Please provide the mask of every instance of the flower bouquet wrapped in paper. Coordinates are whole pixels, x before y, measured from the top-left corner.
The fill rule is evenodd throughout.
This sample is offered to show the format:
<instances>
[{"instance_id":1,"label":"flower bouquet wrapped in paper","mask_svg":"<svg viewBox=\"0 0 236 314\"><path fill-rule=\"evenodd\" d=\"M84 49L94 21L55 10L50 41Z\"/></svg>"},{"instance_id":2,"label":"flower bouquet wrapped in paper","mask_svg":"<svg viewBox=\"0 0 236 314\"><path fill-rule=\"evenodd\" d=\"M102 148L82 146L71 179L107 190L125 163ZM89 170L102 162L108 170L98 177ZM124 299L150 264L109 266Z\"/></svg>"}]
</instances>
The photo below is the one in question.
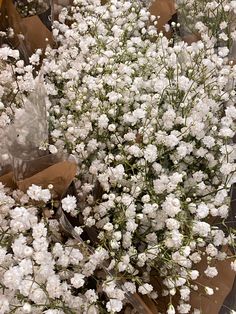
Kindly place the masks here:
<instances>
[{"instance_id":1,"label":"flower bouquet wrapped in paper","mask_svg":"<svg viewBox=\"0 0 236 314\"><path fill-rule=\"evenodd\" d=\"M217 276L214 260L226 259L227 254L221 249L225 245L234 245L234 230L222 230L222 225L229 213L231 184L235 181L235 145L232 140L235 131L234 84L235 70L228 62L230 40L223 46L217 46L215 34L202 32L201 41L189 46L177 37L170 42L156 31L157 20L139 3L114 0L103 5L98 1L77 1L71 11L64 9L55 25L54 34L58 39L59 50L49 50L43 66L46 83L50 86L51 96L50 118L52 129L51 135L55 146L64 148L76 157L80 170L76 182L77 192L85 197L86 205L80 212L83 216L85 226L97 228L99 244L105 249L111 261L110 268L116 272L116 277L122 276L132 291L152 297L158 310L165 295L165 311L187 313L191 311L190 293L198 288L198 263L208 255L207 261L201 273L210 278ZM105 292L109 300L105 305L108 311L119 312L123 299L104 286ZM102 196L94 200L93 190L97 180L102 187ZM209 296L215 288L204 284L204 293ZM157 289L153 282L154 276L161 279L161 289Z\"/></svg>"},{"instance_id":2,"label":"flower bouquet wrapped in paper","mask_svg":"<svg viewBox=\"0 0 236 314\"><path fill-rule=\"evenodd\" d=\"M54 154L50 154L47 148L48 142L48 127L46 109L46 96L45 89L41 75L35 82L35 88L27 97L23 95L23 105L20 109L16 109L13 122L3 131L3 139L0 154L5 160L5 171L10 168L12 179L18 187L23 191L27 191L28 187L33 183L44 187L53 184L55 192L58 198L66 191L75 175L76 171L76 166L73 160L68 159L67 155L60 153ZM9 179L9 174L6 176L4 180Z\"/></svg>"},{"instance_id":3,"label":"flower bouquet wrapped in paper","mask_svg":"<svg viewBox=\"0 0 236 314\"><path fill-rule=\"evenodd\" d=\"M214 314L218 312L233 283L235 266L235 228L228 220L231 214L231 185L235 182L236 156L233 138L236 130L235 89L236 68L230 62L229 54L234 33L226 34L225 28L213 34L209 25L198 24L201 40L188 46L175 32L175 38L169 40L157 31L158 21L143 3L121 0L102 2L95 0L75 0L71 9L64 8L54 26L53 33L58 45L56 49L47 49L42 67L43 79L48 98L47 103L50 138L47 147L55 159L58 151L73 155L78 168L73 183L59 198L54 196L56 181L51 184L52 167L26 175L34 169L25 158L28 143L37 143L36 150L32 149L33 161L38 161L38 147L45 134L39 124L39 132L31 137L32 123L25 127L18 119L12 131L13 145L9 145L11 154L16 160L16 172L22 191L9 192L1 186L2 200L3 230L8 230L3 238L8 247L2 253L4 265L0 281L6 292L11 289L11 294L3 293L6 311L29 309L36 313L56 313L107 313L132 312L149 313L208 313L209 299ZM22 86L31 85L17 61L14 69ZM217 279L227 265L227 283L222 281L217 291ZM46 114L40 109L41 99L36 97L39 101L34 110ZM226 37L225 45L218 45L217 39ZM234 10L233 2L227 1L229 12ZM14 256L9 262L9 248L13 248ZM32 66L38 59L37 53L31 57ZM19 156L17 147L22 147L23 156ZM35 95L23 90L23 96ZM23 128L21 136L17 137L19 128ZM32 119L40 124L40 117ZM220 12L225 13L225 5ZM42 173L40 181L36 181Z\"/></svg>"}]
</instances>

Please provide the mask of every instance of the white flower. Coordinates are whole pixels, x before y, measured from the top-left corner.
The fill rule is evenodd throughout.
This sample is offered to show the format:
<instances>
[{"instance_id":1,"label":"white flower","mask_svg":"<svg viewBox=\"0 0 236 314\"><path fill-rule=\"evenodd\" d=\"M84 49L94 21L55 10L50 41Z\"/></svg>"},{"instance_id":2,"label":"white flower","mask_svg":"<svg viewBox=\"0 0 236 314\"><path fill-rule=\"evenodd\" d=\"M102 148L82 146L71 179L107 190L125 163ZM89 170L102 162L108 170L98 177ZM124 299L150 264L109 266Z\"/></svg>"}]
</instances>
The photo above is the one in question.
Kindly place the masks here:
<instances>
[{"instance_id":1,"label":"white flower","mask_svg":"<svg viewBox=\"0 0 236 314\"><path fill-rule=\"evenodd\" d=\"M210 148L214 146L215 144L215 139L213 137L209 136L205 136L203 139L203 142L207 148Z\"/></svg>"},{"instance_id":2,"label":"white flower","mask_svg":"<svg viewBox=\"0 0 236 314\"><path fill-rule=\"evenodd\" d=\"M4 285L11 290L15 290L19 289L21 282L23 278L21 277L23 277L19 267L15 266L10 268L4 273L3 280Z\"/></svg>"},{"instance_id":3,"label":"white flower","mask_svg":"<svg viewBox=\"0 0 236 314\"><path fill-rule=\"evenodd\" d=\"M137 119L141 119L145 117L146 113L146 111L140 108L137 109L133 111L133 116Z\"/></svg>"},{"instance_id":4,"label":"white flower","mask_svg":"<svg viewBox=\"0 0 236 314\"><path fill-rule=\"evenodd\" d=\"M178 309L179 313L184 314L189 313L191 308L191 305L190 304L183 303L182 305L181 303L178 307Z\"/></svg>"},{"instance_id":5,"label":"white flower","mask_svg":"<svg viewBox=\"0 0 236 314\"><path fill-rule=\"evenodd\" d=\"M185 286L186 287L183 287L180 289L181 299L185 301L189 301L190 296L190 292L191 292L189 287Z\"/></svg>"},{"instance_id":6,"label":"white flower","mask_svg":"<svg viewBox=\"0 0 236 314\"><path fill-rule=\"evenodd\" d=\"M108 97L110 102L112 103L116 103L121 97L121 96L120 94L113 91L113 92L108 93L107 96Z\"/></svg>"},{"instance_id":7,"label":"white flower","mask_svg":"<svg viewBox=\"0 0 236 314\"><path fill-rule=\"evenodd\" d=\"M147 259L147 257L146 253L140 253L138 256L138 265L139 267L143 267L144 266Z\"/></svg>"},{"instance_id":8,"label":"white flower","mask_svg":"<svg viewBox=\"0 0 236 314\"><path fill-rule=\"evenodd\" d=\"M43 223L39 223L33 226L33 230L32 235L34 239L37 239L42 237L46 237L47 233L47 230Z\"/></svg>"},{"instance_id":9,"label":"white flower","mask_svg":"<svg viewBox=\"0 0 236 314\"><path fill-rule=\"evenodd\" d=\"M228 55L229 51L230 50L226 47L220 47L219 50L219 55L222 57L226 57Z\"/></svg>"},{"instance_id":10,"label":"white flower","mask_svg":"<svg viewBox=\"0 0 236 314\"><path fill-rule=\"evenodd\" d=\"M183 76L179 76L178 79L178 87L182 90L186 92L188 91L192 83L187 77Z\"/></svg>"},{"instance_id":11,"label":"white flower","mask_svg":"<svg viewBox=\"0 0 236 314\"><path fill-rule=\"evenodd\" d=\"M104 230L108 231L112 231L114 227L113 226L111 223L106 223L103 228Z\"/></svg>"},{"instance_id":12,"label":"white flower","mask_svg":"<svg viewBox=\"0 0 236 314\"><path fill-rule=\"evenodd\" d=\"M174 197L175 196L171 194L169 195L168 195L162 205L162 207L165 212L168 216L173 218L174 217L181 211L180 202L178 198Z\"/></svg>"},{"instance_id":13,"label":"white flower","mask_svg":"<svg viewBox=\"0 0 236 314\"><path fill-rule=\"evenodd\" d=\"M6 256L7 250L4 248L0 247L0 263L3 264L3 262Z\"/></svg>"},{"instance_id":14,"label":"white flower","mask_svg":"<svg viewBox=\"0 0 236 314\"><path fill-rule=\"evenodd\" d=\"M24 314L25 313L31 313L32 311L32 307L29 303L25 303L22 308Z\"/></svg>"},{"instance_id":15,"label":"white flower","mask_svg":"<svg viewBox=\"0 0 236 314\"><path fill-rule=\"evenodd\" d=\"M153 288L150 284L146 283L144 284L143 285L138 287L138 291L142 294L144 295L147 294L151 293L153 290Z\"/></svg>"},{"instance_id":16,"label":"white flower","mask_svg":"<svg viewBox=\"0 0 236 314\"><path fill-rule=\"evenodd\" d=\"M71 249L66 247L65 252L69 257L69 263L73 264L74 265L78 265L81 263L79 262L83 260L83 255L80 250L75 248Z\"/></svg>"},{"instance_id":17,"label":"white flower","mask_svg":"<svg viewBox=\"0 0 236 314\"><path fill-rule=\"evenodd\" d=\"M197 270L193 270L189 272L190 277L192 280L196 280L199 276L199 272Z\"/></svg>"},{"instance_id":18,"label":"white flower","mask_svg":"<svg viewBox=\"0 0 236 314\"><path fill-rule=\"evenodd\" d=\"M49 190L47 189L43 189L39 186L32 184L33 185L29 187L27 191L28 196L32 199L37 201L41 201L45 202L45 203L49 201L51 197L51 194Z\"/></svg>"},{"instance_id":19,"label":"white flower","mask_svg":"<svg viewBox=\"0 0 236 314\"><path fill-rule=\"evenodd\" d=\"M63 210L64 210L69 213L73 212L76 208L77 204L76 206L76 198L75 196L67 195L66 197L62 199L62 202L61 200Z\"/></svg>"},{"instance_id":20,"label":"white flower","mask_svg":"<svg viewBox=\"0 0 236 314\"><path fill-rule=\"evenodd\" d=\"M145 160L151 163L156 161L157 157L157 147L155 145L149 144L144 151L144 156Z\"/></svg>"},{"instance_id":21,"label":"white flower","mask_svg":"<svg viewBox=\"0 0 236 314\"><path fill-rule=\"evenodd\" d=\"M59 151L58 150L55 145L49 145L49 150L51 154L55 154Z\"/></svg>"},{"instance_id":22,"label":"white flower","mask_svg":"<svg viewBox=\"0 0 236 314\"><path fill-rule=\"evenodd\" d=\"M50 190L48 189L42 189L40 199L41 200L46 203L47 202L50 200L51 196Z\"/></svg>"},{"instance_id":23,"label":"white flower","mask_svg":"<svg viewBox=\"0 0 236 314\"><path fill-rule=\"evenodd\" d=\"M183 238L183 234L182 234L177 230L172 230L166 234L168 235L165 240L165 245L169 248L180 248L180 247L182 243Z\"/></svg>"},{"instance_id":24,"label":"white flower","mask_svg":"<svg viewBox=\"0 0 236 314\"><path fill-rule=\"evenodd\" d=\"M218 254L218 250L217 249L214 245L210 243L206 248L206 250L207 254L208 254L213 257L217 255Z\"/></svg>"},{"instance_id":25,"label":"white flower","mask_svg":"<svg viewBox=\"0 0 236 314\"><path fill-rule=\"evenodd\" d=\"M216 268L217 267L214 267L208 266L206 270L203 272L205 273L207 277L213 278L213 277L217 276L218 272Z\"/></svg>"},{"instance_id":26,"label":"white flower","mask_svg":"<svg viewBox=\"0 0 236 314\"><path fill-rule=\"evenodd\" d=\"M200 203L197 207L196 212L196 216L200 219L202 219L208 216L209 212L209 210L208 206L203 203Z\"/></svg>"},{"instance_id":27,"label":"white flower","mask_svg":"<svg viewBox=\"0 0 236 314\"><path fill-rule=\"evenodd\" d=\"M175 314L176 312L174 307L171 303L168 307L167 312L167 314Z\"/></svg>"},{"instance_id":28,"label":"white flower","mask_svg":"<svg viewBox=\"0 0 236 314\"><path fill-rule=\"evenodd\" d=\"M74 229L77 234L80 235L83 233L83 229L81 227L77 226L74 228Z\"/></svg>"},{"instance_id":29,"label":"white flower","mask_svg":"<svg viewBox=\"0 0 236 314\"><path fill-rule=\"evenodd\" d=\"M123 177L125 172L124 167L122 164L120 164L113 168L110 168L108 169L109 173L109 179L111 183L111 184L115 184L122 180Z\"/></svg>"},{"instance_id":30,"label":"white flower","mask_svg":"<svg viewBox=\"0 0 236 314\"><path fill-rule=\"evenodd\" d=\"M12 232L16 232L18 231L22 232L23 231L28 230L34 225L37 223L37 217L34 215L30 213L30 211L23 207L15 207L15 208L11 210L10 214L12 218L11 222L10 220L10 225L12 229Z\"/></svg>"},{"instance_id":31,"label":"white flower","mask_svg":"<svg viewBox=\"0 0 236 314\"><path fill-rule=\"evenodd\" d=\"M126 228L128 230L126 231L133 232L137 229L138 225L133 219L129 219L126 224Z\"/></svg>"},{"instance_id":32,"label":"white flower","mask_svg":"<svg viewBox=\"0 0 236 314\"><path fill-rule=\"evenodd\" d=\"M173 218L168 218L166 221L166 225L169 230L179 229L180 228L180 224L179 221Z\"/></svg>"},{"instance_id":33,"label":"white flower","mask_svg":"<svg viewBox=\"0 0 236 314\"><path fill-rule=\"evenodd\" d=\"M220 23L220 29L222 30L226 28L228 24L226 23L228 22L224 21Z\"/></svg>"},{"instance_id":34,"label":"white flower","mask_svg":"<svg viewBox=\"0 0 236 314\"><path fill-rule=\"evenodd\" d=\"M95 291L91 289L89 289L85 292L85 296L86 298L89 302L90 303L95 303L98 299L98 297Z\"/></svg>"},{"instance_id":35,"label":"white flower","mask_svg":"<svg viewBox=\"0 0 236 314\"><path fill-rule=\"evenodd\" d=\"M139 145L133 145L129 147L128 146L128 150L129 154L134 156L135 157L142 157L143 153L142 150L137 146Z\"/></svg>"},{"instance_id":36,"label":"white flower","mask_svg":"<svg viewBox=\"0 0 236 314\"><path fill-rule=\"evenodd\" d=\"M79 273L75 274L74 275L71 279L71 284L77 289L83 286L85 282L84 279L85 276L82 274L77 274Z\"/></svg>"},{"instance_id":37,"label":"white flower","mask_svg":"<svg viewBox=\"0 0 236 314\"><path fill-rule=\"evenodd\" d=\"M136 287L134 283L130 282L125 282L124 284L124 288L132 294L134 294L136 291Z\"/></svg>"},{"instance_id":38,"label":"white flower","mask_svg":"<svg viewBox=\"0 0 236 314\"><path fill-rule=\"evenodd\" d=\"M41 187L33 184L33 185L28 188L27 193L31 199L38 200L40 200L41 193L42 189Z\"/></svg>"},{"instance_id":39,"label":"white flower","mask_svg":"<svg viewBox=\"0 0 236 314\"><path fill-rule=\"evenodd\" d=\"M111 132L114 132L116 129L116 125L115 124L111 124L108 126L108 130Z\"/></svg>"},{"instance_id":40,"label":"white flower","mask_svg":"<svg viewBox=\"0 0 236 314\"><path fill-rule=\"evenodd\" d=\"M93 305L90 305L87 311L87 314L99 314L98 306L97 308L96 306L92 304Z\"/></svg>"},{"instance_id":41,"label":"white flower","mask_svg":"<svg viewBox=\"0 0 236 314\"><path fill-rule=\"evenodd\" d=\"M30 63L33 64L37 64L35 65L39 64L40 58L40 54L41 56L42 51L41 49L37 49L35 53L32 55L31 56L29 59Z\"/></svg>"},{"instance_id":42,"label":"white flower","mask_svg":"<svg viewBox=\"0 0 236 314\"><path fill-rule=\"evenodd\" d=\"M211 229L209 224L204 222L196 221L195 220L193 227L193 231L195 234L199 234L200 236L207 237L210 232Z\"/></svg>"},{"instance_id":43,"label":"white flower","mask_svg":"<svg viewBox=\"0 0 236 314\"><path fill-rule=\"evenodd\" d=\"M11 312L10 311L9 302L7 296L1 295L0 296L0 313L2 314Z\"/></svg>"},{"instance_id":44,"label":"white flower","mask_svg":"<svg viewBox=\"0 0 236 314\"><path fill-rule=\"evenodd\" d=\"M98 124L99 128L104 129L106 129L108 126L109 121L108 117L104 114L103 114L99 117L98 122Z\"/></svg>"},{"instance_id":45,"label":"white flower","mask_svg":"<svg viewBox=\"0 0 236 314\"><path fill-rule=\"evenodd\" d=\"M19 57L19 51L17 50L13 50L10 48L6 46L7 47L0 48L0 60L3 59L1 60L6 60L10 57L15 58L13 59L18 59Z\"/></svg>"},{"instance_id":46,"label":"white flower","mask_svg":"<svg viewBox=\"0 0 236 314\"><path fill-rule=\"evenodd\" d=\"M207 295L213 295L214 294L214 290L213 289L209 287L205 287L205 291Z\"/></svg>"},{"instance_id":47,"label":"white flower","mask_svg":"<svg viewBox=\"0 0 236 314\"><path fill-rule=\"evenodd\" d=\"M120 312L123 306L122 302L120 300L114 299L109 299L111 300L106 303L106 307L108 312Z\"/></svg>"},{"instance_id":48,"label":"white flower","mask_svg":"<svg viewBox=\"0 0 236 314\"><path fill-rule=\"evenodd\" d=\"M235 260L231 262L231 267L233 271L236 271L236 260Z\"/></svg>"}]
</instances>

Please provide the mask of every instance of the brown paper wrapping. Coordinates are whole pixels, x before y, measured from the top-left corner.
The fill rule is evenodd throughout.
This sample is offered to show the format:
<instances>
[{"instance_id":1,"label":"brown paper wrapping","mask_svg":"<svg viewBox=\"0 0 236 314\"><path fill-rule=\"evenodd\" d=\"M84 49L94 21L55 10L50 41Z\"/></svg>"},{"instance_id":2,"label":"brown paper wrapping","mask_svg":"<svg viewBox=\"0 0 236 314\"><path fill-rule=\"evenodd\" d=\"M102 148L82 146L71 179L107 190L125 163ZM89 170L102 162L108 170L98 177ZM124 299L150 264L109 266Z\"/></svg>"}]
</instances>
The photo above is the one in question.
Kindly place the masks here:
<instances>
[{"instance_id":1,"label":"brown paper wrapping","mask_svg":"<svg viewBox=\"0 0 236 314\"><path fill-rule=\"evenodd\" d=\"M26 192L29 187L33 184L39 185L44 188L47 188L49 184L53 184L53 189L57 195L61 196L68 188L76 174L76 170L77 168L76 164L66 161L62 161L32 176L23 180L16 182L19 189Z\"/></svg>"},{"instance_id":2,"label":"brown paper wrapping","mask_svg":"<svg viewBox=\"0 0 236 314\"><path fill-rule=\"evenodd\" d=\"M26 43L30 43L31 44L27 46L30 55L37 49L41 49L45 50L45 49L48 44L53 45L53 41L52 34L41 21L38 16L31 16L33 17L22 18L21 20L22 26L25 30L26 31L25 35L25 39Z\"/></svg>"},{"instance_id":3,"label":"brown paper wrapping","mask_svg":"<svg viewBox=\"0 0 236 314\"><path fill-rule=\"evenodd\" d=\"M197 268L199 272L200 276L197 282L203 286L197 291L192 293L191 298L191 304L193 308L197 308L202 310L202 313L215 314L219 313L220 309L223 304L225 299L230 292L232 288L234 282L235 276L235 272L231 268L230 264L232 260L228 259L224 261L219 261L215 260L211 265L216 267L218 271L218 275L214 278L210 278L205 275L204 272L207 267L206 261L202 261ZM214 289L214 295L210 296L206 295L204 291L204 285ZM229 252L226 253L230 254Z\"/></svg>"},{"instance_id":4,"label":"brown paper wrapping","mask_svg":"<svg viewBox=\"0 0 236 314\"><path fill-rule=\"evenodd\" d=\"M53 45L53 39L52 34L41 21L38 16L34 16L25 18L22 18L18 12L13 4L12 0L3 0L1 8L0 23L0 29L4 31L9 27L13 28L15 36L8 41L14 48L19 48L25 59L30 56L34 53L36 49L45 49L48 44ZM20 38L18 34L22 34L25 38Z\"/></svg>"},{"instance_id":5,"label":"brown paper wrapping","mask_svg":"<svg viewBox=\"0 0 236 314\"><path fill-rule=\"evenodd\" d=\"M53 184L53 190L59 198L64 194L73 180L75 176L77 171L77 167L75 163L67 161L61 161L37 173L32 176L20 181L15 181L14 178L13 172L10 172L0 177L0 180L4 185L13 189L18 188L24 192L26 192L29 187L33 184L39 185L44 188L47 188L49 184Z\"/></svg>"},{"instance_id":6,"label":"brown paper wrapping","mask_svg":"<svg viewBox=\"0 0 236 314\"><path fill-rule=\"evenodd\" d=\"M207 277L204 273L207 267L206 259L204 259L194 268L198 270L200 275L196 282L199 286L199 291L192 291L190 301L192 307L191 314L194 308L200 309L202 314L218 314L223 304L225 299L230 292L233 286L235 277L235 272L231 268L230 264L232 260L230 258L224 261L216 261L212 262L210 266L214 266L218 269L218 274L216 277L212 278ZM145 296L141 296L135 295L135 297L139 297L145 304L149 309L150 313L154 314L161 313L166 313L169 301L169 297L159 297L157 300L157 306L152 300ZM160 286L160 282L154 277L152 281L152 284L157 291L161 293ZM205 292L204 287L211 287L214 291L214 295L208 296ZM174 295L173 299L173 303L175 306L178 302L179 297ZM228 249L224 249L229 256L233 254L231 254Z\"/></svg>"},{"instance_id":7,"label":"brown paper wrapping","mask_svg":"<svg viewBox=\"0 0 236 314\"><path fill-rule=\"evenodd\" d=\"M169 37L171 36L171 32L166 32L164 26L165 25L170 21L172 17L176 12L175 1L173 0L157 0L153 2L150 7L150 12L152 15L159 16L157 27L158 31L163 31L165 35Z\"/></svg>"},{"instance_id":8,"label":"brown paper wrapping","mask_svg":"<svg viewBox=\"0 0 236 314\"><path fill-rule=\"evenodd\" d=\"M13 172L12 171L8 173L1 176L0 177L0 182L5 186L9 188L13 189L17 188L17 186L14 180Z\"/></svg>"}]
</instances>

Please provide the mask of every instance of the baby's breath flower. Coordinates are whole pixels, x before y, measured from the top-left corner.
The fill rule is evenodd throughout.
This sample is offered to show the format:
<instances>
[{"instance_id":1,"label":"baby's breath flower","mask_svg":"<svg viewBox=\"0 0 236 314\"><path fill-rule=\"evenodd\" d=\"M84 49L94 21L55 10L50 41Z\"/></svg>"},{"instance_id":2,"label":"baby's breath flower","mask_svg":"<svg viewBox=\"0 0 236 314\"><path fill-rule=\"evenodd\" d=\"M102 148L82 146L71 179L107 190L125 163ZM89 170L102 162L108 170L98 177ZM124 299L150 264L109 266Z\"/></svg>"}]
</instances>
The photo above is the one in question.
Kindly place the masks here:
<instances>
[{"instance_id":1,"label":"baby's breath flower","mask_svg":"<svg viewBox=\"0 0 236 314\"><path fill-rule=\"evenodd\" d=\"M61 204L62 202L62 206L63 210L69 213L71 212L73 213L76 207L76 200L75 196L74 196L69 195L64 198L63 197Z\"/></svg>"}]
</instances>

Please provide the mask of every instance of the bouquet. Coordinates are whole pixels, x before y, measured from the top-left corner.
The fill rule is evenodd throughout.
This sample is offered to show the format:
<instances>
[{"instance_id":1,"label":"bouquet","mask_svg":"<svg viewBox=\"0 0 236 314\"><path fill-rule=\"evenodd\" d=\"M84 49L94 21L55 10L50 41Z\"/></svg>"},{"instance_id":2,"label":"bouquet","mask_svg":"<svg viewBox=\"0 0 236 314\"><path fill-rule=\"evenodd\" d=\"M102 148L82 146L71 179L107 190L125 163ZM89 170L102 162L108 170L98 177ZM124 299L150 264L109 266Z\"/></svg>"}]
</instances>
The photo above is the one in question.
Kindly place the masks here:
<instances>
[{"instance_id":1,"label":"bouquet","mask_svg":"<svg viewBox=\"0 0 236 314\"><path fill-rule=\"evenodd\" d=\"M234 227L228 224L227 218L230 212L230 196L231 186L235 181L235 146L234 142L236 111L234 104L236 67L230 62L228 45L217 45L216 35L212 33L189 46L179 38L177 31L174 39L169 40L156 30L158 19L150 14L145 3L122 0L111 0L104 4L97 0L75 0L70 10L63 9L59 17L59 21L54 23L53 34L59 45L56 49L48 48L42 66L42 71L49 100L47 105L50 137L47 147L52 155L62 151L72 154L76 160L79 170L75 179L76 196L68 194L62 201L61 205L68 218L76 222L76 234L82 237L88 230L95 231L93 239L87 239L89 246L77 248L74 240L66 240L60 235L56 222L41 218L32 218L33 224L18 230L8 217L18 217L14 205L9 206L3 220L7 234L6 247L15 247L16 238L31 246L31 254L17 257L14 251L10 263L4 266L2 285L10 294L3 293L3 301L11 308L9 298L17 304L16 313L27 307L23 301L29 300L35 313L119 313L135 293L152 298L158 310L169 314L193 312L197 314L201 310L192 308L190 302L191 291L200 291L198 264L202 260L206 261L204 275L213 279L218 273L214 261L229 259L224 247L230 247L233 252L231 266L236 271ZM34 186L27 191L28 198L41 202L52 202L49 192ZM25 209L20 209L19 218L26 211L38 217L38 210L30 207L31 201L27 198ZM21 260L33 264L31 273L22 271ZM214 294L215 286L203 286L203 294L210 295ZM30 286L34 281L36 293L23 289L29 277ZM39 57L39 51L31 57L31 65L37 64ZM43 265L42 256L48 256L49 265ZM167 300L164 309L159 308L163 297ZM230 13L233 9L233 1L227 1ZM71 260L68 254L71 248L76 249ZM206 25L199 31L205 35ZM12 277L20 279L13 284ZM5 248L4 256L10 253ZM11 194L8 200L12 204Z\"/></svg>"}]
</instances>

